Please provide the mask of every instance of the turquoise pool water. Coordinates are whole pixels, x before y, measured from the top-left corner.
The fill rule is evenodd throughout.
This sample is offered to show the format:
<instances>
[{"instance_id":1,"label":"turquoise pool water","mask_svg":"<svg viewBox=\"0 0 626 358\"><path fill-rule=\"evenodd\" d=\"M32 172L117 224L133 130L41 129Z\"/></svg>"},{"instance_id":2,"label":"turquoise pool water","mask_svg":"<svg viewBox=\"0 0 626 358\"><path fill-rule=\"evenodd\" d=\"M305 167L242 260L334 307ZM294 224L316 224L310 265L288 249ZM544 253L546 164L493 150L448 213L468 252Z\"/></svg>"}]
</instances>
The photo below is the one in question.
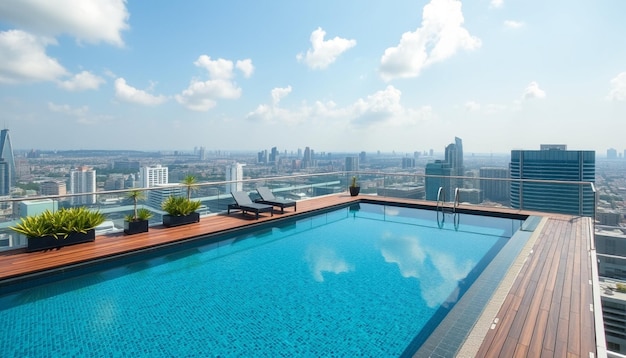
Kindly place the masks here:
<instances>
[{"instance_id":1,"label":"turquoise pool water","mask_svg":"<svg viewBox=\"0 0 626 358\"><path fill-rule=\"evenodd\" d=\"M282 223L251 233L196 247L26 289L0 297L0 351L3 357L80 356L101 357L174 356L179 357L336 356L343 357L366 356L386 357L402 355L410 344L434 329L433 314L449 309L519 226L518 220L462 215L456 227L450 218L442 225L437 224L435 212L361 203L358 210L347 208Z\"/></svg>"}]
</instances>

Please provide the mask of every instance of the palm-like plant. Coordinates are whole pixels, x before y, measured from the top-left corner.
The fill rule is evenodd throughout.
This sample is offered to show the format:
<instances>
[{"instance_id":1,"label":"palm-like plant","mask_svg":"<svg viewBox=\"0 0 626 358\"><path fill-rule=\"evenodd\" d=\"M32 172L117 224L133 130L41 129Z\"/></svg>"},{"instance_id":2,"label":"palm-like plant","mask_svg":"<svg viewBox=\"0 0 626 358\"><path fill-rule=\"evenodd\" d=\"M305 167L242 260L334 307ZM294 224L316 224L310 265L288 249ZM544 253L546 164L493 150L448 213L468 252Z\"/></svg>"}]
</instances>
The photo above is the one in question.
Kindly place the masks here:
<instances>
[{"instance_id":1,"label":"palm-like plant","mask_svg":"<svg viewBox=\"0 0 626 358\"><path fill-rule=\"evenodd\" d=\"M187 192L187 200L190 201L191 199L191 192L197 190L196 183L197 185L197 178L193 175L189 174L185 176L181 182L186 188Z\"/></svg>"}]
</instances>

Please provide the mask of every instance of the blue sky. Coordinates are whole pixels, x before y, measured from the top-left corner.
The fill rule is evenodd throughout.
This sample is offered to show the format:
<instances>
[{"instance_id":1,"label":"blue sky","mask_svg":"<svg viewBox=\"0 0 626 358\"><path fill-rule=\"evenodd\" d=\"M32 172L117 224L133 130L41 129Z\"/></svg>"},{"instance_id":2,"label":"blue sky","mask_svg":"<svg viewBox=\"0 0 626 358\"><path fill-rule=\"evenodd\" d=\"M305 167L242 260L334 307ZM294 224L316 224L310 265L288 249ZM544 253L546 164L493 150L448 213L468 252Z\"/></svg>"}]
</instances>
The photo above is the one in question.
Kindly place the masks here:
<instances>
[{"instance_id":1,"label":"blue sky","mask_svg":"<svg viewBox=\"0 0 626 358\"><path fill-rule=\"evenodd\" d=\"M482 0L464 2L451 0L411 1L242 1L3 0L0 9L0 124L10 129L14 149L83 149L190 150L199 145L211 150L262 150L275 146L290 151L308 146L320 152L351 151L440 151L457 136L463 138L466 153L505 153L513 149L538 149L540 143L566 143L569 149L591 149L603 153L610 147L625 150L626 110L626 3L621 0L588 1Z\"/></svg>"}]
</instances>

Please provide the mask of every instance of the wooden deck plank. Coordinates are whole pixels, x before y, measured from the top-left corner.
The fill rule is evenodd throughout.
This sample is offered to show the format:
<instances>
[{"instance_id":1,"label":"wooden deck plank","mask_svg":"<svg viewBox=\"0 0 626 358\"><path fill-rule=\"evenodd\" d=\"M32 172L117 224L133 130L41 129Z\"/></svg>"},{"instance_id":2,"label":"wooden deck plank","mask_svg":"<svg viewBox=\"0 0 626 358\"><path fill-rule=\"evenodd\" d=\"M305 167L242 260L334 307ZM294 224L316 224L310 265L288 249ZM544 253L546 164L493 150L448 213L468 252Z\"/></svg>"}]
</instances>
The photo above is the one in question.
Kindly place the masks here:
<instances>
[{"instance_id":1,"label":"wooden deck plank","mask_svg":"<svg viewBox=\"0 0 626 358\"><path fill-rule=\"evenodd\" d=\"M513 290L507 296L497 316L500 320L499 326L488 333L476 356L487 357L505 356L510 353L513 340L518 336L515 355L526 350L527 356L566 357L564 356L578 357L587 356L591 353L595 354L595 336L593 322L593 315L589 308L592 303L591 278L590 260L586 243L590 239L588 234L583 236L584 226L581 221L561 218L550 218L533 247L533 251L518 276ZM522 296L518 310L511 309L516 294Z\"/></svg>"},{"instance_id":2,"label":"wooden deck plank","mask_svg":"<svg viewBox=\"0 0 626 358\"><path fill-rule=\"evenodd\" d=\"M497 315L499 320L495 328L488 331L476 356L487 357L535 356L576 357L589 356L590 352L595 353L594 322L590 308L592 304L591 267L592 263L588 255L589 221L562 215L544 215L550 217L534 244L532 252L522 266ZM287 211L283 214L263 215L258 220L236 213L203 217L200 223L173 228L151 227L149 233L127 236L121 234L98 236L95 242L65 247L59 250L29 253L19 250L0 252L0 280L39 271L179 241L228 230L255 226L260 223L357 201L362 199L411 205L434 206L433 203L411 200L362 195L355 198L345 194L338 194L298 202L298 212ZM463 209L493 213L525 214L518 210L462 206Z\"/></svg>"}]
</instances>

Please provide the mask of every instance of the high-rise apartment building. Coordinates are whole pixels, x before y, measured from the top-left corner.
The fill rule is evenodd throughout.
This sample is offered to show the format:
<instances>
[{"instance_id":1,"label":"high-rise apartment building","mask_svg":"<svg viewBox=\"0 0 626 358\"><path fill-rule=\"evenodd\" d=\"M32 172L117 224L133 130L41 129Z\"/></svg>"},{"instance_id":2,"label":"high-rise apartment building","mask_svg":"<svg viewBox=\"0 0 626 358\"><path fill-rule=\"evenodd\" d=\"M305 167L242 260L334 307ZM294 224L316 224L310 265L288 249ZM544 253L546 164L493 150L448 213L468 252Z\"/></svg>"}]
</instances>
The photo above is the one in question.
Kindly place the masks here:
<instances>
[{"instance_id":1,"label":"high-rise apartment building","mask_svg":"<svg viewBox=\"0 0 626 358\"><path fill-rule=\"evenodd\" d=\"M607 148L607 159L617 159L617 150L613 148L609 148L608 150Z\"/></svg>"},{"instance_id":2,"label":"high-rise apartment building","mask_svg":"<svg viewBox=\"0 0 626 358\"><path fill-rule=\"evenodd\" d=\"M96 171L86 166L83 166L70 171L70 190L72 194L85 193L89 193L92 195L71 196L71 201L73 205L91 205L96 203L96 196L95 194L97 190L96 181Z\"/></svg>"},{"instance_id":3,"label":"high-rise apartment building","mask_svg":"<svg viewBox=\"0 0 626 358\"><path fill-rule=\"evenodd\" d=\"M515 208L578 215L593 216L595 207L595 194L590 185L570 184L563 182L586 182L595 183L595 151L576 151L556 149L547 150L511 150L510 176L512 180L510 192L511 207ZM523 182L519 179L533 180L560 181L560 183L534 182L530 181Z\"/></svg>"},{"instance_id":4,"label":"high-rise apartment building","mask_svg":"<svg viewBox=\"0 0 626 358\"><path fill-rule=\"evenodd\" d=\"M352 157L346 157L345 160L345 171L348 172L355 172L359 171L359 157L355 156L350 156Z\"/></svg>"},{"instance_id":5,"label":"high-rise apartment building","mask_svg":"<svg viewBox=\"0 0 626 358\"><path fill-rule=\"evenodd\" d=\"M150 188L162 184L169 184L168 174L168 168L160 165L154 166L141 167L141 188Z\"/></svg>"},{"instance_id":6,"label":"high-rise apartment building","mask_svg":"<svg viewBox=\"0 0 626 358\"><path fill-rule=\"evenodd\" d=\"M226 181L233 181L225 185L225 189L226 193L234 192L243 190L243 183L239 181L243 179L243 167L246 164L235 163L226 167Z\"/></svg>"},{"instance_id":7,"label":"high-rise apartment building","mask_svg":"<svg viewBox=\"0 0 626 358\"><path fill-rule=\"evenodd\" d=\"M416 164L416 162L415 158L411 158L406 157L402 158L402 165L401 163L402 169L406 169L415 168Z\"/></svg>"},{"instance_id":8,"label":"high-rise apartment building","mask_svg":"<svg viewBox=\"0 0 626 358\"><path fill-rule=\"evenodd\" d=\"M4 160L7 163L6 166L8 170L3 175L8 178L8 182L10 186L14 185L16 181L16 167L10 138L8 129L4 129L0 131L0 159ZM8 196L8 190L7 193Z\"/></svg>"}]
</instances>

